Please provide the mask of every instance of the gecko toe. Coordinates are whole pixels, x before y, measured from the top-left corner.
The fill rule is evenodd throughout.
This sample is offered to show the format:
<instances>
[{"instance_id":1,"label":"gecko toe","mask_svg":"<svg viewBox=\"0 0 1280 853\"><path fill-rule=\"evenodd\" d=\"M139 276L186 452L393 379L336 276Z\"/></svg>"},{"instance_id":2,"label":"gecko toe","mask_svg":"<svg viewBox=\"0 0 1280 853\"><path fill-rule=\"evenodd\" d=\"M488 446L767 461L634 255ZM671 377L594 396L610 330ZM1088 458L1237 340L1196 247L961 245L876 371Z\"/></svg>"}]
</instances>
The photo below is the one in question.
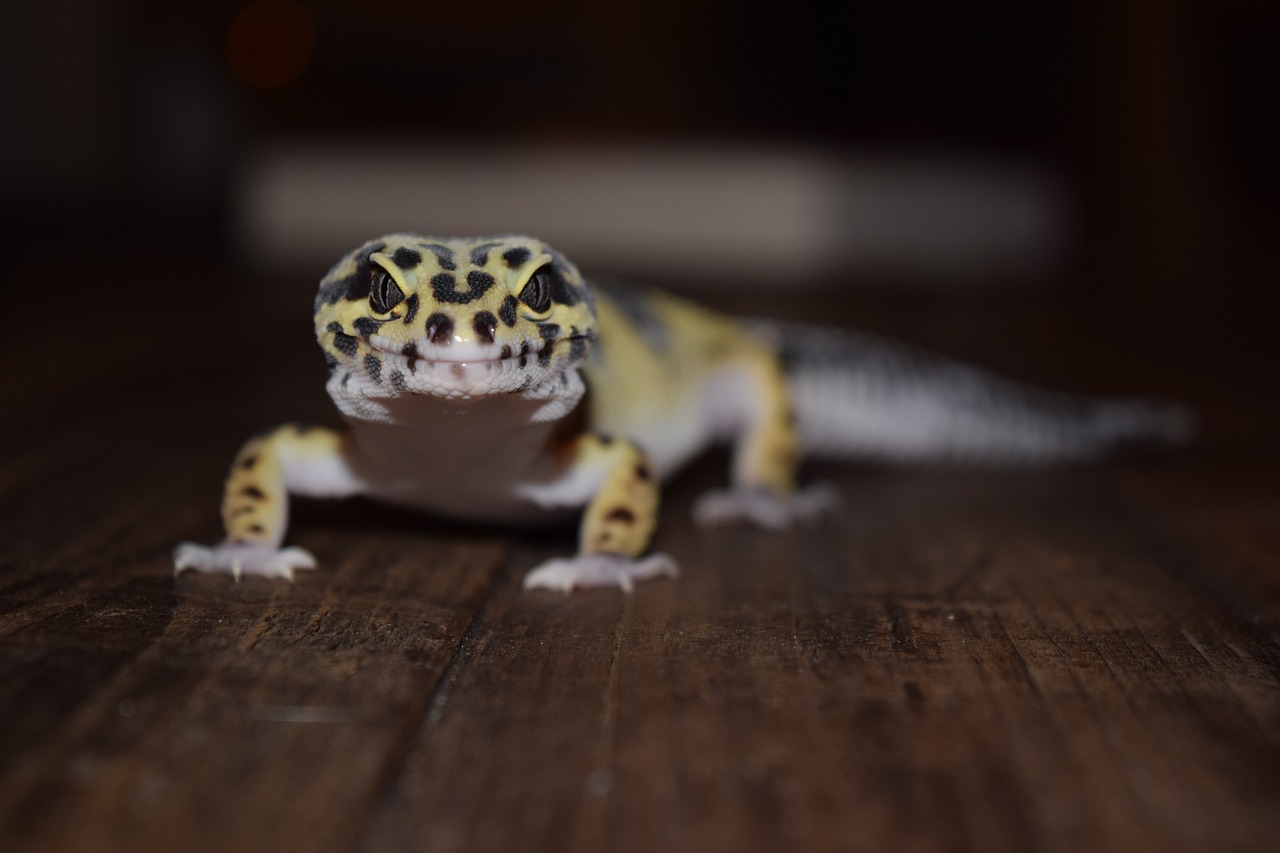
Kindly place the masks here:
<instances>
[{"instance_id":1,"label":"gecko toe","mask_svg":"<svg viewBox=\"0 0 1280 853\"><path fill-rule=\"evenodd\" d=\"M293 580L295 571L314 569L316 565L315 557L306 550L296 547L277 549L268 545L241 543L223 543L211 547L185 541L176 547L174 553L174 576L188 570L204 573L219 573L230 574L237 580L246 575Z\"/></svg>"},{"instance_id":2,"label":"gecko toe","mask_svg":"<svg viewBox=\"0 0 1280 853\"><path fill-rule=\"evenodd\" d=\"M703 528L745 523L769 530L781 531L795 527L815 524L833 513L840 505L839 494L835 488L827 484L818 484L792 494L786 494L760 489L731 489L706 492L695 502L693 513L695 522Z\"/></svg>"},{"instance_id":3,"label":"gecko toe","mask_svg":"<svg viewBox=\"0 0 1280 853\"><path fill-rule=\"evenodd\" d=\"M625 593L631 593L636 582L665 577L679 577L679 565L667 554L657 553L637 560L622 554L580 554L571 558L553 558L542 563L526 575L522 585L524 589L547 589L568 593L575 589L606 588L616 587Z\"/></svg>"}]
</instances>

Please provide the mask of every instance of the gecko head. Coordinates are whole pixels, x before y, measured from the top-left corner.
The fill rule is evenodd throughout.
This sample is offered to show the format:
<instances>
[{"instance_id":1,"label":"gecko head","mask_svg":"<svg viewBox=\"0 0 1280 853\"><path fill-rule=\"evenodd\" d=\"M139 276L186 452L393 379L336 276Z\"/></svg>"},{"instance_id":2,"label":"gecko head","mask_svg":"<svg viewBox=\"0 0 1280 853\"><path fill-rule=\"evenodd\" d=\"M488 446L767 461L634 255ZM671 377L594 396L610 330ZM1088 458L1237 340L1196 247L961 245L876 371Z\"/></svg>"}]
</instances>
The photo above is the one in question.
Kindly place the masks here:
<instances>
[{"instance_id":1,"label":"gecko head","mask_svg":"<svg viewBox=\"0 0 1280 853\"><path fill-rule=\"evenodd\" d=\"M562 379L586 359L595 336L595 310L591 295L576 268L550 247L535 238L515 235L488 238L444 239L394 233L369 242L342 258L323 279L315 302L315 333L336 380L344 392L374 398L422 395L459 399L536 391Z\"/></svg>"}]
</instances>

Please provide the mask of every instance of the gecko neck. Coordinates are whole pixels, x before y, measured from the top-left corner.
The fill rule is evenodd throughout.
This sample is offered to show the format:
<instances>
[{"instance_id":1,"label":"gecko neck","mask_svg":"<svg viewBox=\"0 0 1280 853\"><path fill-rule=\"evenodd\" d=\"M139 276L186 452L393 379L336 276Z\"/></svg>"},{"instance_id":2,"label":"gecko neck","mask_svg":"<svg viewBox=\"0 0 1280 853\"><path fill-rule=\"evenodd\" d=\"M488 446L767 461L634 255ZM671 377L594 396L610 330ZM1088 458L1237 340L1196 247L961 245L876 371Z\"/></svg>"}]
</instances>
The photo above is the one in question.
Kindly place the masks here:
<instances>
[{"instance_id":1,"label":"gecko neck","mask_svg":"<svg viewBox=\"0 0 1280 853\"><path fill-rule=\"evenodd\" d=\"M348 393L331 380L329 392L352 429L353 462L375 495L447 515L505 520L525 506L516 499L516 485L545 480L557 474L552 435L578 407L586 388L576 370L564 377L522 393L497 394L461 399L409 394L376 398Z\"/></svg>"}]
</instances>

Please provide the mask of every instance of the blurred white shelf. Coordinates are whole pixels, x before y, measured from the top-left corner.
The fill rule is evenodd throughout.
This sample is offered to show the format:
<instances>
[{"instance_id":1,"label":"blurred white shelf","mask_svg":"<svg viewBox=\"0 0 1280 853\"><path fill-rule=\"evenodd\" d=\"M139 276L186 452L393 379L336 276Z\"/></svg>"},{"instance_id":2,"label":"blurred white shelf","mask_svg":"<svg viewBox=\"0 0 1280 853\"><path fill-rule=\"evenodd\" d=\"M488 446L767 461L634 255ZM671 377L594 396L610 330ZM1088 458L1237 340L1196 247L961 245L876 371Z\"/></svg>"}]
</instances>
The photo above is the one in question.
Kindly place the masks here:
<instances>
[{"instance_id":1,"label":"blurred white shelf","mask_svg":"<svg viewBox=\"0 0 1280 853\"><path fill-rule=\"evenodd\" d=\"M441 148L359 142L269 146L246 165L239 190L240 243L253 261L269 264L328 265L349 248L377 234L398 230L440 235L532 233L554 244L590 272L621 271L699 279L731 287L736 281L783 280L793 287L837 271L846 278L877 273L926 280L943 286L979 283L983 278L1036 272L1056 262L1063 253L1067 229L1063 187L1050 170L1027 163L999 163L958 158L878 158L803 149L728 149L664 146L557 149Z\"/></svg>"}]
</instances>

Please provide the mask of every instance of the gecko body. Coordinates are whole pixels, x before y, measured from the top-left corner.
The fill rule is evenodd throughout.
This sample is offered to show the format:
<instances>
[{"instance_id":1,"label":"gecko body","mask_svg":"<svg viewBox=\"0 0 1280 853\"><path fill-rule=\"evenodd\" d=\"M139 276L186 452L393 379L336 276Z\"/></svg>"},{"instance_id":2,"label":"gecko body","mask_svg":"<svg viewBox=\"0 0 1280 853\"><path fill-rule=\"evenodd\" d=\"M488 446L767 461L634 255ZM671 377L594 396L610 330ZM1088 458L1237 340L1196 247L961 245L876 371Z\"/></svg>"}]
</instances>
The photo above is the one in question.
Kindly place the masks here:
<instances>
[{"instance_id":1,"label":"gecko body","mask_svg":"<svg viewBox=\"0 0 1280 853\"><path fill-rule=\"evenodd\" d=\"M704 525L744 521L776 530L816 518L834 504L828 489L798 489L794 473L802 454L851 459L1033 463L1092 458L1129 443L1175 444L1188 434L1182 410L1138 400L1089 400L1034 389L900 344L854 333L732 318L658 291L584 280L574 264L536 238L515 235L478 239L445 239L394 233L366 243L340 260L323 279L314 305L315 332L331 373L326 387L348 426L343 430L286 425L253 437L237 454L226 482L222 511L226 539L212 548L185 542L175 550L175 568L287 577L316 563L302 548L284 547L290 496L339 497L361 495L449 518L524 525L582 514L577 555L549 560L526 575L525 587L631 587L638 580L677 573L676 561L664 554L646 554L658 521L659 483L709 446L727 442L732 452L729 488L705 495L695 504L695 519Z\"/></svg>"}]
</instances>

